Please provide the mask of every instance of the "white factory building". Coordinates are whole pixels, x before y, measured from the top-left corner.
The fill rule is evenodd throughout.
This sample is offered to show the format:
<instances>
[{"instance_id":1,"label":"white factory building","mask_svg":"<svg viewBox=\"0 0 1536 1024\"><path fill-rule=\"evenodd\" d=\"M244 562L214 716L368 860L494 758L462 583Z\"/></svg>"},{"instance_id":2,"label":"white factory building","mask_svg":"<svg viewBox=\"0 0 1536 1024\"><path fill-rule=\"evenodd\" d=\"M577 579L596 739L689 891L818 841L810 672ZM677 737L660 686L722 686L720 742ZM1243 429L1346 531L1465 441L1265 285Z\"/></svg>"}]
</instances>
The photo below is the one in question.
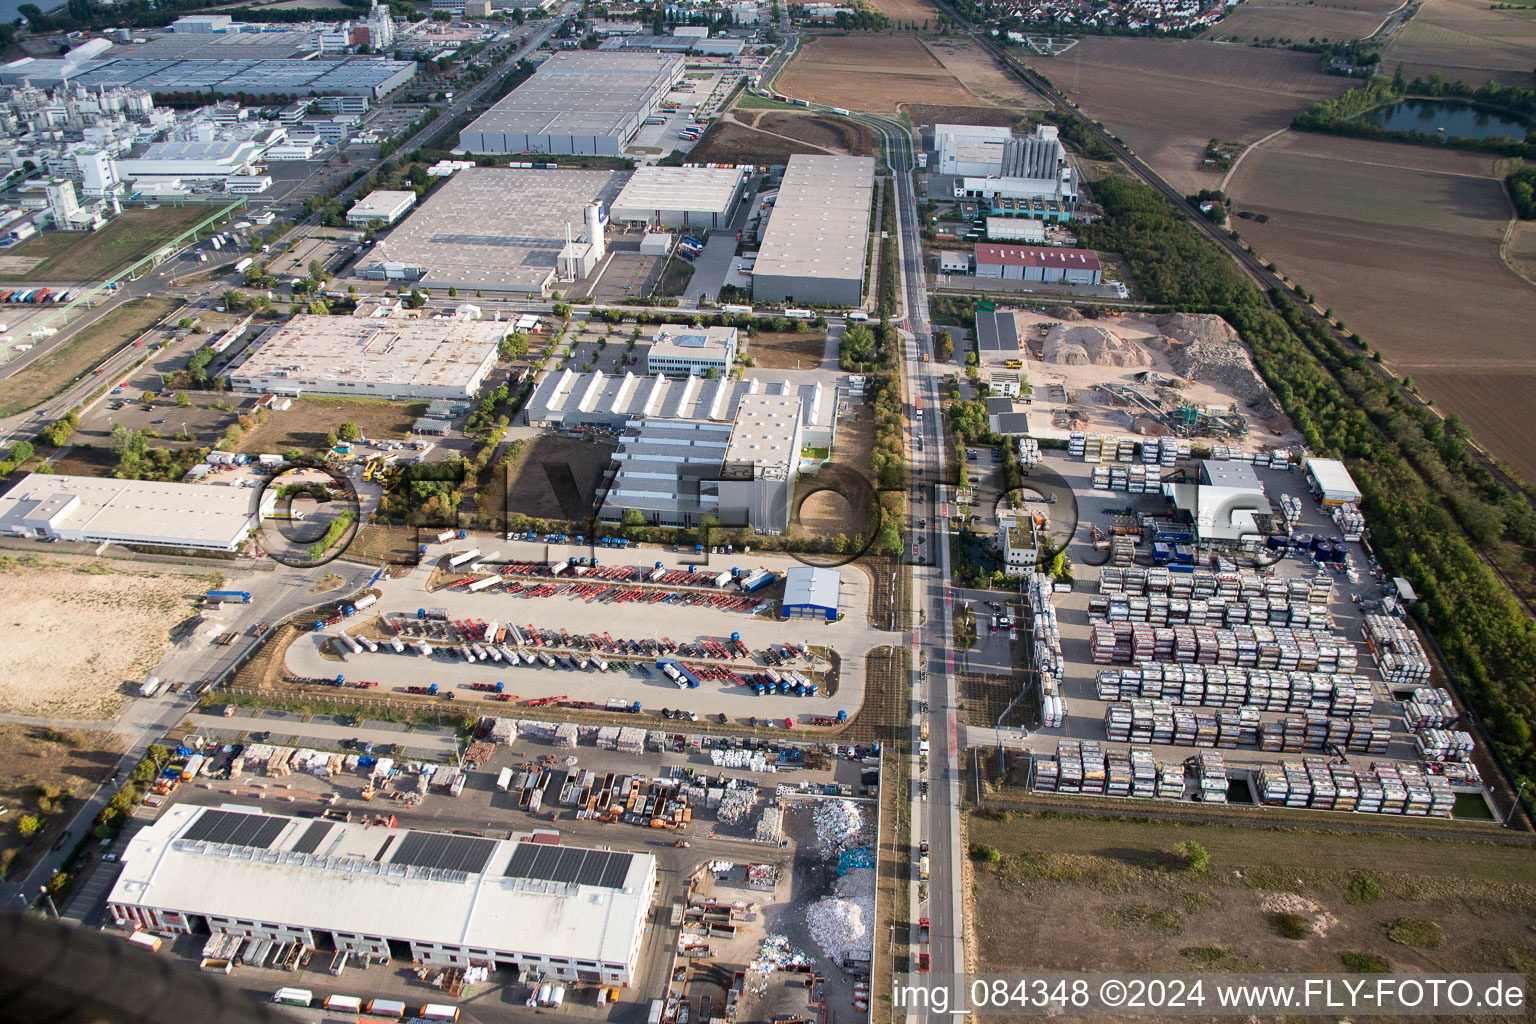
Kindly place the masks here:
<instances>
[{"instance_id":1,"label":"white factory building","mask_svg":"<svg viewBox=\"0 0 1536 1024\"><path fill-rule=\"evenodd\" d=\"M301 315L259 337L246 359L226 372L233 391L291 396L316 395L404 400L467 400L474 397L497 362L500 344L511 330L510 322L463 319L421 319L404 316L362 317Z\"/></svg>"},{"instance_id":2,"label":"white factory building","mask_svg":"<svg viewBox=\"0 0 1536 1024\"><path fill-rule=\"evenodd\" d=\"M144 177L217 178L247 173L256 162L262 147L252 140L234 141L176 141L151 144L140 156L115 161L118 175L126 180Z\"/></svg>"},{"instance_id":3,"label":"white factory building","mask_svg":"<svg viewBox=\"0 0 1536 1024\"><path fill-rule=\"evenodd\" d=\"M0 498L0 534L35 539L235 551L259 522L256 491L235 487L30 473ZM275 494L268 493L268 507L275 499Z\"/></svg>"},{"instance_id":4,"label":"white factory building","mask_svg":"<svg viewBox=\"0 0 1536 1024\"><path fill-rule=\"evenodd\" d=\"M118 926L170 932L229 934L282 941L436 966L511 968L568 981L628 986L634 979L657 881L654 855L421 831L374 828L326 820L275 815L245 806L205 807L178 803L133 837L122 857L122 870L107 899L108 910Z\"/></svg>"},{"instance_id":5,"label":"white factory building","mask_svg":"<svg viewBox=\"0 0 1536 1024\"><path fill-rule=\"evenodd\" d=\"M750 527L761 532L781 533L788 526L804 437L802 400L787 388L765 393L746 393L737 400L733 422L651 418L633 420L622 430L607 484L607 494L598 516L605 522L620 523L626 510L639 509L648 524L684 528L696 526L709 515L728 528Z\"/></svg>"},{"instance_id":6,"label":"white factory building","mask_svg":"<svg viewBox=\"0 0 1536 1024\"><path fill-rule=\"evenodd\" d=\"M1076 170L1070 166L1055 125L1039 125L1031 136L1014 136L1009 128L979 126L935 125L935 145L940 173L955 176L954 198L1024 200L1048 200L1070 210L1077 202L1079 191Z\"/></svg>"},{"instance_id":7,"label":"white factory building","mask_svg":"<svg viewBox=\"0 0 1536 1024\"><path fill-rule=\"evenodd\" d=\"M651 53L574 51L556 53L541 64L535 74L460 132L460 148L469 153L621 155L647 117L657 110L672 87L684 76L685 58Z\"/></svg>"},{"instance_id":8,"label":"white factory building","mask_svg":"<svg viewBox=\"0 0 1536 1024\"><path fill-rule=\"evenodd\" d=\"M854 306L861 304L874 178L874 159L867 157L827 155L793 155L789 159L753 270L752 295L757 301Z\"/></svg>"},{"instance_id":9,"label":"white factory building","mask_svg":"<svg viewBox=\"0 0 1536 1024\"><path fill-rule=\"evenodd\" d=\"M674 167L643 166L637 169L614 202L611 217L616 223L668 227L725 228L732 222L750 174L747 168L720 165L708 167L696 166Z\"/></svg>"},{"instance_id":10,"label":"white factory building","mask_svg":"<svg viewBox=\"0 0 1536 1024\"><path fill-rule=\"evenodd\" d=\"M738 347L738 329L732 326L698 327L671 325L663 325L657 329L646 355L648 374L674 376L728 376L735 361Z\"/></svg>"},{"instance_id":11,"label":"white factory building","mask_svg":"<svg viewBox=\"0 0 1536 1024\"><path fill-rule=\"evenodd\" d=\"M416 195L414 191L404 190L375 190L356 202L347 213L346 218L349 225L366 228L377 222L387 225L392 225L416 204Z\"/></svg>"},{"instance_id":12,"label":"white factory building","mask_svg":"<svg viewBox=\"0 0 1536 1024\"><path fill-rule=\"evenodd\" d=\"M975 248L975 273L978 278L1031 281L1045 283L1096 285L1102 282L1101 266L1097 254L1091 250L1061 247L1048 247L984 243L976 243Z\"/></svg>"},{"instance_id":13,"label":"white factory building","mask_svg":"<svg viewBox=\"0 0 1536 1024\"><path fill-rule=\"evenodd\" d=\"M607 209L628 179L627 172L603 170L490 168L474 167L457 172L362 258L357 272L365 279L421 283L432 288L522 293L540 295L589 277L606 254Z\"/></svg>"}]
</instances>

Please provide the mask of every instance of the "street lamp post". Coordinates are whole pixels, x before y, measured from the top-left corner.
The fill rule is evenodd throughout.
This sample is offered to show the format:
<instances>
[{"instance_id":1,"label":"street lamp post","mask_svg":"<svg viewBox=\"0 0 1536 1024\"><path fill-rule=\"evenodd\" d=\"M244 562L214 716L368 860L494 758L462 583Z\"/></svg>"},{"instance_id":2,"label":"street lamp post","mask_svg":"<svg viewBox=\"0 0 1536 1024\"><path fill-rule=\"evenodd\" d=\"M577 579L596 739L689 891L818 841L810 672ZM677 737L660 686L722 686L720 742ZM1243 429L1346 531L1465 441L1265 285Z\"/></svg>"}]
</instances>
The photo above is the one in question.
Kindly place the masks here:
<instances>
[{"instance_id":1,"label":"street lamp post","mask_svg":"<svg viewBox=\"0 0 1536 1024\"><path fill-rule=\"evenodd\" d=\"M49 891L46 885L40 885L39 889L47 904L47 905L55 920L59 920L60 916Z\"/></svg>"}]
</instances>

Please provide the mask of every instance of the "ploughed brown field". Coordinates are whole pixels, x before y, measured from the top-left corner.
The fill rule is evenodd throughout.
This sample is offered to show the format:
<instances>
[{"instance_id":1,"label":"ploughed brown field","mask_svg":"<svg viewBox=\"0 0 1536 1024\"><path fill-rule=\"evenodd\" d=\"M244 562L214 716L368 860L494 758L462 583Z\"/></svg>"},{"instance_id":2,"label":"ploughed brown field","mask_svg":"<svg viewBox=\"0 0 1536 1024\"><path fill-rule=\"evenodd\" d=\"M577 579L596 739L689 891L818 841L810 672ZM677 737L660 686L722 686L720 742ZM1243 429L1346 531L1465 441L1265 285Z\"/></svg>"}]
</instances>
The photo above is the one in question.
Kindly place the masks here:
<instances>
[{"instance_id":1,"label":"ploughed brown field","mask_svg":"<svg viewBox=\"0 0 1536 1024\"><path fill-rule=\"evenodd\" d=\"M876 150L876 140L873 130L857 122L838 117L779 111L738 111L736 115L746 121L748 115L757 115L753 128L794 139L834 152L866 156L873 155Z\"/></svg>"},{"instance_id":2,"label":"ploughed brown field","mask_svg":"<svg viewBox=\"0 0 1536 1024\"><path fill-rule=\"evenodd\" d=\"M1449 80L1463 80L1476 86L1494 77L1504 85L1532 86L1536 81L1531 72L1536 66L1536 7L1523 4L1505 9L1493 9L1490 0L1427 0L1419 12L1393 37L1383 57L1383 68L1392 68L1402 61L1407 75L1426 77L1430 72L1439 70Z\"/></svg>"},{"instance_id":3,"label":"ploughed brown field","mask_svg":"<svg viewBox=\"0 0 1536 1024\"><path fill-rule=\"evenodd\" d=\"M1312 102L1341 94L1352 80L1319 73L1316 54L1194 41L1090 36L1056 58L1032 58L1030 63L1116 135L1182 193L1219 186L1222 174L1200 170L1207 143L1214 138L1236 143L1251 143L1289 124L1298 110Z\"/></svg>"},{"instance_id":4,"label":"ploughed brown field","mask_svg":"<svg viewBox=\"0 0 1536 1024\"><path fill-rule=\"evenodd\" d=\"M1328 307L1443 411L1461 414L1480 443L1536 480L1536 351L1529 341L1536 318L1536 289L1501 260L1499 251L1512 217L1493 157L1396 144L1291 133L1249 152L1227 186L1236 210L1268 215L1267 224L1235 218L1233 224L1262 255ZM1529 242L1519 233L1515 253L1524 253Z\"/></svg>"},{"instance_id":5,"label":"ploughed brown field","mask_svg":"<svg viewBox=\"0 0 1536 1024\"><path fill-rule=\"evenodd\" d=\"M1348 5L1308 6L1253 6L1243 3L1206 32L1201 38L1246 42L1264 40L1289 41L1304 43L1314 38L1320 41L1336 42L1370 36L1382 24L1385 14Z\"/></svg>"},{"instance_id":6,"label":"ploughed brown field","mask_svg":"<svg viewBox=\"0 0 1536 1024\"><path fill-rule=\"evenodd\" d=\"M858 35L817 37L806 42L777 83L787 94L843 108L888 113L913 103L959 106L1009 105L1021 109L1044 106L1023 85L1008 77L974 42L934 38L932 49L915 35Z\"/></svg>"},{"instance_id":7,"label":"ploughed brown field","mask_svg":"<svg viewBox=\"0 0 1536 1024\"><path fill-rule=\"evenodd\" d=\"M916 21L920 27L925 20L935 25L938 14L937 10L924 0L870 0L874 9L894 20L904 22Z\"/></svg>"},{"instance_id":8,"label":"ploughed brown field","mask_svg":"<svg viewBox=\"0 0 1536 1024\"><path fill-rule=\"evenodd\" d=\"M753 129L744 125L722 119L709 128L689 153L690 163L735 163L740 162L783 163L794 154L818 154L826 152L821 147ZM738 111L738 115L749 115L752 111Z\"/></svg>"}]
</instances>

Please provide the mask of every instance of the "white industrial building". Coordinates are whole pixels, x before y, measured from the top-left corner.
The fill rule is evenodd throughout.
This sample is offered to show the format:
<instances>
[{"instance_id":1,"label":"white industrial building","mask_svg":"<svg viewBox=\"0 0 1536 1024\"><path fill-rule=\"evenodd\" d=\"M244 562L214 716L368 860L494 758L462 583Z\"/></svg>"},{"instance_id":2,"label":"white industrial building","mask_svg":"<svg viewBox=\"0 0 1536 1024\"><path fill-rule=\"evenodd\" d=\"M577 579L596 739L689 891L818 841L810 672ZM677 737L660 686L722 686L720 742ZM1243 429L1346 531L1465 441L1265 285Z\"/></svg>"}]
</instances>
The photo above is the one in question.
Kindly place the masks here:
<instances>
[{"instance_id":1,"label":"white industrial building","mask_svg":"<svg viewBox=\"0 0 1536 1024\"><path fill-rule=\"evenodd\" d=\"M983 278L1088 285L1100 284L1103 279L1098 255L1091 250L1061 247L1046 247L983 243L977 243L974 248L976 277Z\"/></svg>"},{"instance_id":2,"label":"white industrial building","mask_svg":"<svg viewBox=\"0 0 1536 1024\"><path fill-rule=\"evenodd\" d=\"M675 376L728 376L735 361L738 347L738 329L733 326L698 327L671 325L662 325L657 329L646 355L648 374Z\"/></svg>"},{"instance_id":3,"label":"white industrial building","mask_svg":"<svg viewBox=\"0 0 1536 1024\"><path fill-rule=\"evenodd\" d=\"M637 168L614 202L611 216L616 223L709 228L725 228L731 223L748 181L750 171L746 168L719 165L710 167L696 166L674 167L645 166Z\"/></svg>"},{"instance_id":4,"label":"white industrial building","mask_svg":"<svg viewBox=\"0 0 1536 1024\"><path fill-rule=\"evenodd\" d=\"M792 155L789 160L753 270L752 291L754 300L850 306L861 304L874 176L873 158L832 155Z\"/></svg>"},{"instance_id":5,"label":"white industrial building","mask_svg":"<svg viewBox=\"0 0 1536 1024\"><path fill-rule=\"evenodd\" d=\"M1055 125L1039 125L1032 136L1014 136L1010 129L979 126L936 125L935 138L940 173L955 176L954 198L1025 200L1048 200L1070 211L1077 202L1079 191L1076 171L1070 166Z\"/></svg>"},{"instance_id":6,"label":"white industrial building","mask_svg":"<svg viewBox=\"0 0 1536 1024\"><path fill-rule=\"evenodd\" d=\"M276 495L265 491L267 508L257 508L257 491L235 487L30 473L0 499L0 534L34 539L117 543L161 547L235 551L259 522L258 512L268 510Z\"/></svg>"},{"instance_id":7,"label":"white industrial building","mask_svg":"<svg viewBox=\"0 0 1536 1024\"><path fill-rule=\"evenodd\" d=\"M1047 236L1044 222L1036 219L1013 217L994 217L985 219L987 239L993 242L1011 242L1029 245L1045 245Z\"/></svg>"},{"instance_id":8,"label":"white industrial building","mask_svg":"<svg viewBox=\"0 0 1536 1024\"><path fill-rule=\"evenodd\" d=\"M782 533L789 521L804 436L802 400L787 389L739 396L732 422L651 418L632 420L621 433L600 517L604 522L621 523L625 510L639 509L648 524L684 528L696 526L710 515L727 528L751 527L761 532Z\"/></svg>"},{"instance_id":9,"label":"white industrial building","mask_svg":"<svg viewBox=\"0 0 1536 1024\"><path fill-rule=\"evenodd\" d=\"M930 169L942 174L957 176L977 176L1000 175L1005 147L1015 139L1012 130L1009 126L976 126L945 124L936 124L934 128L934 148L938 155L937 166Z\"/></svg>"},{"instance_id":10,"label":"white industrial building","mask_svg":"<svg viewBox=\"0 0 1536 1024\"><path fill-rule=\"evenodd\" d=\"M1350 503L1357 504L1363 499L1360 490L1345 466L1340 460L1308 457L1304 463L1305 476L1312 490L1326 506Z\"/></svg>"},{"instance_id":11,"label":"white industrial building","mask_svg":"<svg viewBox=\"0 0 1536 1024\"><path fill-rule=\"evenodd\" d=\"M133 837L121 858L122 869L107 899L108 909L118 926L164 932L231 934L280 941L300 941L309 947L437 966L515 968L532 975L597 985L628 985L634 980L657 881L654 855L423 831L373 828L327 820L276 815L245 806L206 807L178 803Z\"/></svg>"},{"instance_id":12,"label":"white industrial building","mask_svg":"<svg viewBox=\"0 0 1536 1024\"><path fill-rule=\"evenodd\" d=\"M1249 462L1202 461L1197 483L1163 483L1162 488L1165 499L1192 524L1198 543L1224 546L1253 546L1268 531L1261 527L1260 518L1273 515L1273 508L1255 471Z\"/></svg>"},{"instance_id":13,"label":"white industrial building","mask_svg":"<svg viewBox=\"0 0 1536 1024\"><path fill-rule=\"evenodd\" d=\"M358 268L364 279L416 282L435 288L540 294L589 277L606 254L605 227L607 209L628 177L625 172L604 170L472 168L459 171L367 253Z\"/></svg>"},{"instance_id":14,"label":"white industrial building","mask_svg":"<svg viewBox=\"0 0 1536 1024\"><path fill-rule=\"evenodd\" d=\"M511 323L465 319L419 319L402 316L372 317L299 315L259 337L246 359L226 372L233 390L292 396L307 394L401 400L466 399L473 398L497 362L500 344L510 331Z\"/></svg>"},{"instance_id":15,"label":"white industrial building","mask_svg":"<svg viewBox=\"0 0 1536 1024\"><path fill-rule=\"evenodd\" d=\"M345 216L351 226L367 228L377 222L392 225L416 204L416 192L408 190L375 190L356 202Z\"/></svg>"},{"instance_id":16,"label":"white industrial building","mask_svg":"<svg viewBox=\"0 0 1536 1024\"><path fill-rule=\"evenodd\" d=\"M132 179L143 177L217 178L248 173L260 154L261 147L253 140L233 141L174 141L151 144L140 156L116 160L116 171L121 178Z\"/></svg>"},{"instance_id":17,"label":"white industrial building","mask_svg":"<svg viewBox=\"0 0 1536 1024\"><path fill-rule=\"evenodd\" d=\"M460 132L460 148L469 153L621 155L646 118L657 110L674 84L683 77L685 61L682 57L648 53L575 51L556 53L539 66L535 74Z\"/></svg>"}]
</instances>

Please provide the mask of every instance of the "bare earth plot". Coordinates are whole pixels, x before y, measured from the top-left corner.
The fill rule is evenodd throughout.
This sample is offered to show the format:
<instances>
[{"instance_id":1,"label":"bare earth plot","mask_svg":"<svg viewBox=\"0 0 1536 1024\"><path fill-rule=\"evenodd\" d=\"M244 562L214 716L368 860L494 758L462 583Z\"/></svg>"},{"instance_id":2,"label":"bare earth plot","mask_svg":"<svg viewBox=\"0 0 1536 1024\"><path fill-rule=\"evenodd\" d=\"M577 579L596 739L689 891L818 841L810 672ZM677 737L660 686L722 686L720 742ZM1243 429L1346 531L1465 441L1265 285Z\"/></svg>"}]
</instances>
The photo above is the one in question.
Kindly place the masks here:
<instances>
[{"instance_id":1,"label":"bare earth plot","mask_svg":"<svg viewBox=\"0 0 1536 1024\"><path fill-rule=\"evenodd\" d=\"M922 0L871 0L874 9L894 20L905 22L915 21L921 26L924 21L936 22L938 13L934 7Z\"/></svg>"},{"instance_id":2,"label":"bare earth plot","mask_svg":"<svg viewBox=\"0 0 1536 1024\"><path fill-rule=\"evenodd\" d=\"M1315 54L1193 41L1099 37L1089 37L1054 59L1038 59L1032 63L1092 116L1099 119L1175 187L1188 194L1217 185L1220 175L1200 170L1205 148L1211 138L1249 144L1289 124L1298 110L1316 100L1341 95L1351 80L1319 73Z\"/></svg>"},{"instance_id":3,"label":"bare earth plot","mask_svg":"<svg viewBox=\"0 0 1536 1024\"><path fill-rule=\"evenodd\" d=\"M968 89L983 101L1018 109L1044 109L1047 105L1038 94L1027 88L1000 65L974 41L966 37L951 36L947 37L930 37L924 40L924 46Z\"/></svg>"},{"instance_id":4,"label":"bare earth plot","mask_svg":"<svg viewBox=\"0 0 1536 1024\"><path fill-rule=\"evenodd\" d=\"M1349 5L1309 6L1254 4L1244 2L1232 9L1230 13L1205 33L1202 38L1244 42L1266 40L1306 42L1314 38L1320 42L1334 42L1371 36L1382 23L1384 15L1373 11L1354 8Z\"/></svg>"},{"instance_id":5,"label":"bare earth plot","mask_svg":"<svg viewBox=\"0 0 1536 1024\"><path fill-rule=\"evenodd\" d=\"M787 94L837 107L890 113L907 103L973 105L984 102L968 89L915 35L852 35L817 37L806 42L777 82Z\"/></svg>"},{"instance_id":6,"label":"bare earth plot","mask_svg":"<svg viewBox=\"0 0 1536 1024\"><path fill-rule=\"evenodd\" d=\"M1536 960L1528 909L1536 894L1536 864L1525 849L1469 843L1153 823L1025 818L1002 822L969 817L968 839L998 851L997 864L972 864L974 905L990 909L973 915L980 972L1101 970L1109 955L1117 969L1132 973L1208 971L1530 971ZM1191 873L1172 852L1176 842L1198 841L1211 855L1207 873Z\"/></svg>"},{"instance_id":7,"label":"bare earth plot","mask_svg":"<svg viewBox=\"0 0 1536 1024\"><path fill-rule=\"evenodd\" d=\"M697 163L730 163L749 162L773 164L786 162L790 156L798 154L819 154L827 152L821 147L764 131L759 131L745 125L722 119L711 126L689 153L689 161ZM734 116L747 117L755 111L733 111Z\"/></svg>"},{"instance_id":8,"label":"bare earth plot","mask_svg":"<svg viewBox=\"0 0 1536 1024\"><path fill-rule=\"evenodd\" d=\"M756 114L755 127L761 130L803 141L831 152L839 152L867 156L876 152L876 140L872 129L853 121L831 116L781 111L742 111L737 116Z\"/></svg>"},{"instance_id":9,"label":"bare earth plot","mask_svg":"<svg viewBox=\"0 0 1536 1024\"><path fill-rule=\"evenodd\" d=\"M236 450L248 453L280 453L295 449L311 451L326 447L326 436L345 422L355 423L366 438L402 438L425 412L426 403L404 403L362 399L328 398L298 398L287 411L269 413L266 421L248 432L241 439Z\"/></svg>"},{"instance_id":10,"label":"bare earth plot","mask_svg":"<svg viewBox=\"0 0 1536 1024\"><path fill-rule=\"evenodd\" d=\"M1499 250L1511 213L1490 158L1395 144L1298 134L1288 135L1250 153L1227 186L1237 209L1269 215L1269 223L1235 220L1245 239L1289 276L1311 290L1342 319L1443 410L1461 414L1482 444L1529 475L1536 471L1536 414L1529 397L1536 392L1536 350L1529 344L1531 323L1536 322L1536 288L1500 261Z\"/></svg>"},{"instance_id":11,"label":"bare earth plot","mask_svg":"<svg viewBox=\"0 0 1536 1024\"><path fill-rule=\"evenodd\" d=\"M132 683L142 681L146 672L161 660L169 647L171 629L195 614L190 599L204 591L197 577L178 572L124 571L93 560L10 555L0 558L0 601L6 636L7 671L0 675L0 709L13 713L71 718L106 718L115 713ZM200 635L190 642L207 642Z\"/></svg>"},{"instance_id":12,"label":"bare earth plot","mask_svg":"<svg viewBox=\"0 0 1536 1024\"><path fill-rule=\"evenodd\" d=\"M1494 10L1488 0L1427 0L1419 12L1393 38L1383 57L1383 68L1391 68L1401 61L1409 78L1439 71L1449 80L1463 80L1479 86L1489 78L1496 78L1504 85L1532 86L1532 69L1536 67L1536 8L1525 6Z\"/></svg>"}]
</instances>

